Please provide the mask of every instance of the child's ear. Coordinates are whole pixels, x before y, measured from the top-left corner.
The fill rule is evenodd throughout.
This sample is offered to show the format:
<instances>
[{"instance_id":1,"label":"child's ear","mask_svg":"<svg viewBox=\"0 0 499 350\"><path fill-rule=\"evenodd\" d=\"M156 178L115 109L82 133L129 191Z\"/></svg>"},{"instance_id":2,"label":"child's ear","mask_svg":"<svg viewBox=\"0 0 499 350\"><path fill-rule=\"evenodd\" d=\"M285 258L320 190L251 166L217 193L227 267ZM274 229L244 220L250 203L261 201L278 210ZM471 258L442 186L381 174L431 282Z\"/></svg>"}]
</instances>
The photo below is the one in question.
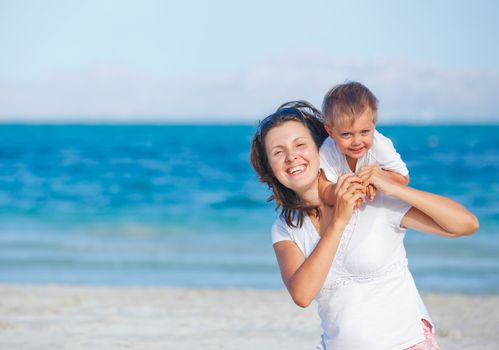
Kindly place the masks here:
<instances>
[{"instance_id":1,"label":"child's ear","mask_svg":"<svg viewBox=\"0 0 499 350\"><path fill-rule=\"evenodd\" d=\"M326 131L331 138L334 138L332 130L333 129L328 126L329 125L324 124L324 127Z\"/></svg>"}]
</instances>

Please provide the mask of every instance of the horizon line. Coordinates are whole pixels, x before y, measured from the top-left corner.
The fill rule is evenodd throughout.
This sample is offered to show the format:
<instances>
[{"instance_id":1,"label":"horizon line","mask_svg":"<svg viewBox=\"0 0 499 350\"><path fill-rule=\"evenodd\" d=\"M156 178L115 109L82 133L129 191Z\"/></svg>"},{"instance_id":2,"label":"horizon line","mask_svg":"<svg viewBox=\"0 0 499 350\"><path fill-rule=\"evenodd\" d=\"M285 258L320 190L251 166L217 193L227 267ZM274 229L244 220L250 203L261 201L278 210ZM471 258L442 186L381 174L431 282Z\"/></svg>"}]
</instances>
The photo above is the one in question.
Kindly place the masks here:
<instances>
[{"instance_id":1,"label":"horizon line","mask_svg":"<svg viewBox=\"0 0 499 350\"><path fill-rule=\"evenodd\" d=\"M25 120L21 121L9 120L0 120L0 126L79 126L125 126L129 125L141 126L211 126L250 126L257 127L259 120L239 120L235 121L221 120L195 120L191 119L185 120L110 120L89 120L85 121L81 120ZM461 126L499 126L499 119L488 119L486 120L463 120L433 121L423 120L419 121L415 120L406 120L382 122L376 123L376 126Z\"/></svg>"}]
</instances>

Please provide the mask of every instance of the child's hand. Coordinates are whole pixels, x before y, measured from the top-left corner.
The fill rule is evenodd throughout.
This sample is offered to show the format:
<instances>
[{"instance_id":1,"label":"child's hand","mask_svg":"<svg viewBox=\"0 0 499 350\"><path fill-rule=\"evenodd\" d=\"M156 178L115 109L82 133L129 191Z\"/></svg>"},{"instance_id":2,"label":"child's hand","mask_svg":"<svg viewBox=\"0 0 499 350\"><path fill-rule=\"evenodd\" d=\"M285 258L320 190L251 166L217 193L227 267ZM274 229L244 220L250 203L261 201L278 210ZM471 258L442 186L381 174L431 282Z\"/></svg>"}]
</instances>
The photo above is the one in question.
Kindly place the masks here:
<instances>
[{"instance_id":1,"label":"child's hand","mask_svg":"<svg viewBox=\"0 0 499 350\"><path fill-rule=\"evenodd\" d=\"M376 187L374 185L370 184L368 184L366 189L366 193L368 198L370 201L374 200L374 198L376 194Z\"/></svg>"},{"instance_id":2,"label":"child's hand","mask_svg":"<svg viewBox=\"0 0 499 350\"><path fill-rule=\"evenodd\" d=\"M356 200L354 207L354 209L359 209L361 206L365 201L365 199L364 198L360 198Z\"/></svg>"},{"instance_id":3,"label":"child's hand","mask_svg":"<svg viewBox=\"0 0 499 350\"><path fill-rule=\"evenodd\" d=\"M374 200L374 198L376 194L376 189L374 185L370 184L369 183L365 189L365 193L367 197L369 200L370 201ZM358 199L355 204L355 209L359 209L364 202L365 202L365 198L364 197Z\"/></svg>"}]
</instances>

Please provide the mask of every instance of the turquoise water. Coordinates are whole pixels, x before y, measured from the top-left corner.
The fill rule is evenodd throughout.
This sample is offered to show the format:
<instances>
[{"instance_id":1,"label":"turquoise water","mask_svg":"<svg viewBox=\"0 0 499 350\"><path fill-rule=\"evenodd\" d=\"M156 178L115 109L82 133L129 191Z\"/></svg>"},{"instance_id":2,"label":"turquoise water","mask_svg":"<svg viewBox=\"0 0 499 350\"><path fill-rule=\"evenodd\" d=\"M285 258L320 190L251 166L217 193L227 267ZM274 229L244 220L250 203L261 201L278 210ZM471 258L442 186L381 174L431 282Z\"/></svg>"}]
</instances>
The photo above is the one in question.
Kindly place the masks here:
<instances>
[{"instance_id":1,"label":"turquoise water","mask_svg":"<svg viewBox=\"0 0 499 350\"><path fill-rule=\"evenodd\" d=\"M265 186L259 183L248 163L249 144L254 128L249 126L115 125L0 125L0 282L135 285L162 285L196 287L282 288L270 241L270 227L276 215L271 204L265 202L269 194ZM471 209L480 218L481 228L475 236L459 239L447 239L409 231L406 238L410 265L420 289L428 291L456 291L474 293L499 293L499 126L386 126L379 129L392 139L410 169L412 186L452 197Z\"/></svg>"}]
</instances>

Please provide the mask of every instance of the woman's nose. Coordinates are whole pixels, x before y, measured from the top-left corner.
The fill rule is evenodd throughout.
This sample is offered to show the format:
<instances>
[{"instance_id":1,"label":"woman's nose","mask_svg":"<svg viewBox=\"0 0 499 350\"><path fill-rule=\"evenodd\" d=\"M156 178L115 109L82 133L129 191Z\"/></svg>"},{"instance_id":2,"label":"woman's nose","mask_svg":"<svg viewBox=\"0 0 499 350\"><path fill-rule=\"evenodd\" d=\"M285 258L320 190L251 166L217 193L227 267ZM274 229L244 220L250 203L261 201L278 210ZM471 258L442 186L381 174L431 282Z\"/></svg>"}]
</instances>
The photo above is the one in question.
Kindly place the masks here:
<instances>
[{"instance_id":1,"label":"woman's nose","mask_svg":"<svg viewBox=\"0 0 499 350\"><path fill-rule=\"evenodd\" d=\"M295 152L289 152L286 156L285 162L286 161L288 163L292 162L297 156Z\"/></svg>"}]
</instances>

